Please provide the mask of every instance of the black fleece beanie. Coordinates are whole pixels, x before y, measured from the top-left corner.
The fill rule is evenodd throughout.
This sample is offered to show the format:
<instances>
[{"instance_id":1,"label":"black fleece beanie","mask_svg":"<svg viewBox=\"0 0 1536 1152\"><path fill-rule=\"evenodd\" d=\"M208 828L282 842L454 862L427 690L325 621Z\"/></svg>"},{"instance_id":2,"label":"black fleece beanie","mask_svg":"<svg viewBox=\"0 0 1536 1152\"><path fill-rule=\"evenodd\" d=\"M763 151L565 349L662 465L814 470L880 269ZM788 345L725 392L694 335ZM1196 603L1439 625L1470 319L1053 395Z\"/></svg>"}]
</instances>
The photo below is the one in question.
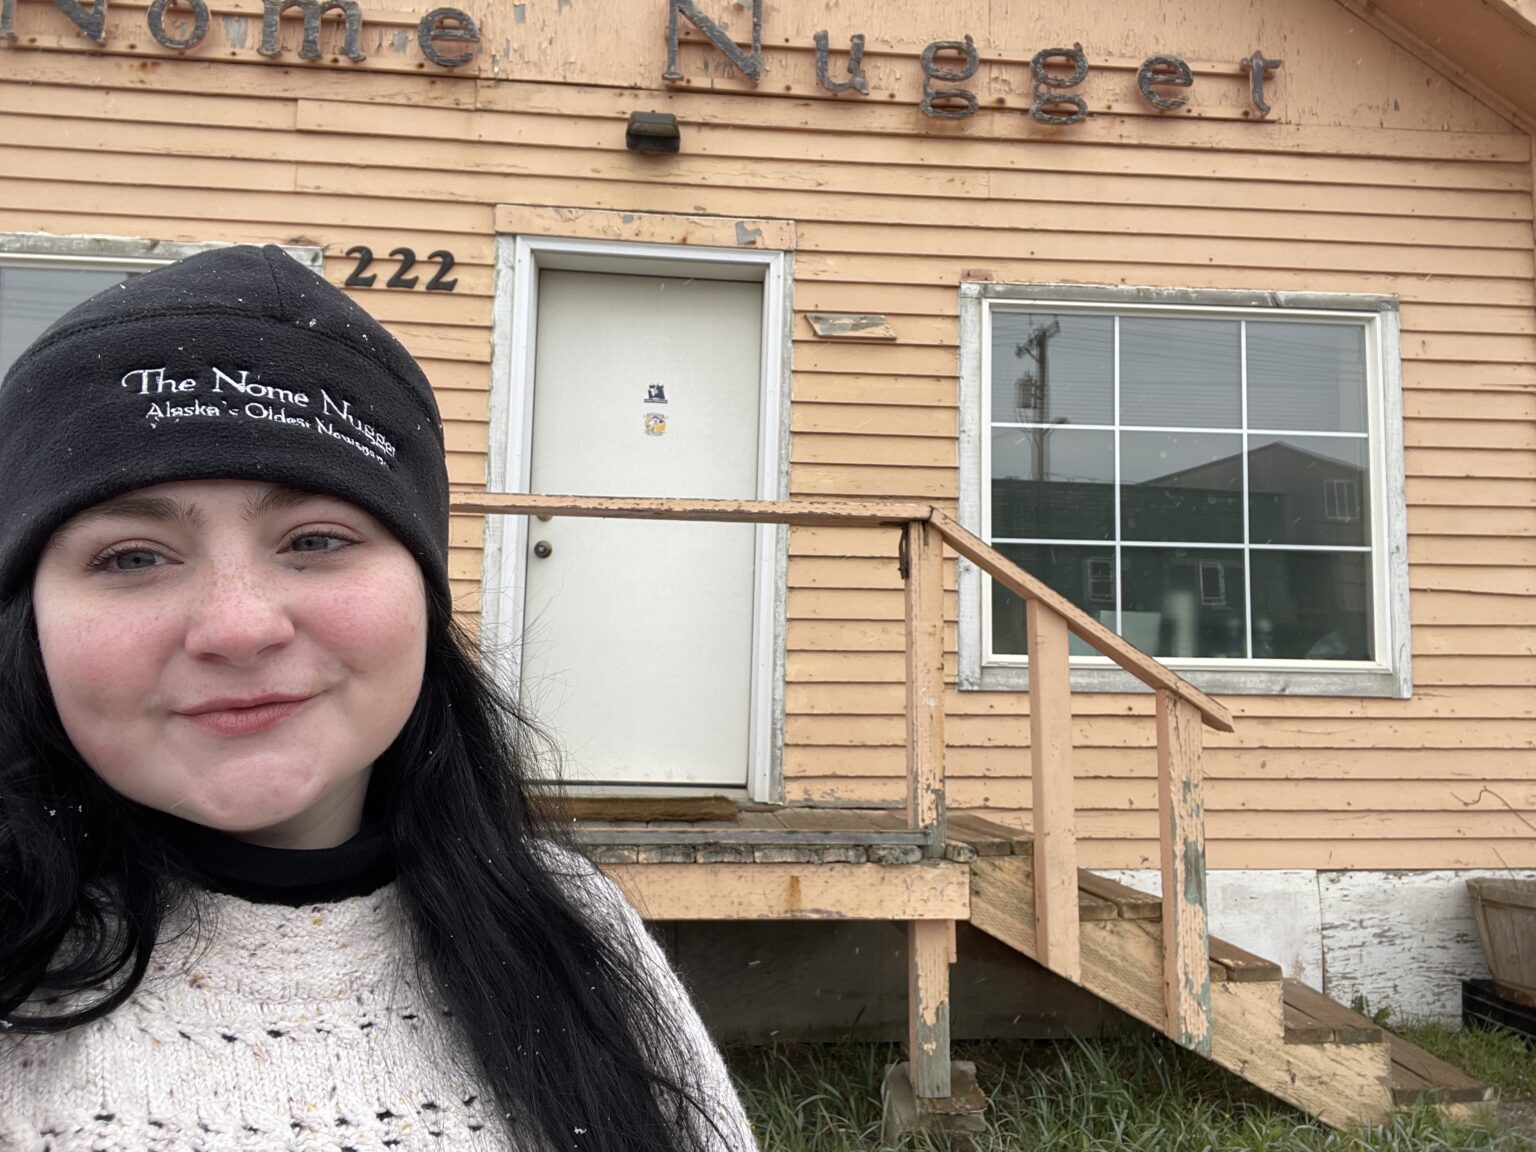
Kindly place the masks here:
<instances>
[{"instance_id":1,"label":"black fleece beanie","mask_svg":"<svg viewBox=\"0 0 1536 1152\"><path fill-rule=\"evenodd\" d=\"M275 247L238 246L204 252L109 288L67 313L21 355L0 385L0 599L8 600L29 579L39 551L54 530L75 513L118 494L171 480L256 479L341 497L375 515L412 551L431 585L447 593L448 488L441 422L430 386L416 362L382 326L338 290Z\"/></svg>"}]
</instances>

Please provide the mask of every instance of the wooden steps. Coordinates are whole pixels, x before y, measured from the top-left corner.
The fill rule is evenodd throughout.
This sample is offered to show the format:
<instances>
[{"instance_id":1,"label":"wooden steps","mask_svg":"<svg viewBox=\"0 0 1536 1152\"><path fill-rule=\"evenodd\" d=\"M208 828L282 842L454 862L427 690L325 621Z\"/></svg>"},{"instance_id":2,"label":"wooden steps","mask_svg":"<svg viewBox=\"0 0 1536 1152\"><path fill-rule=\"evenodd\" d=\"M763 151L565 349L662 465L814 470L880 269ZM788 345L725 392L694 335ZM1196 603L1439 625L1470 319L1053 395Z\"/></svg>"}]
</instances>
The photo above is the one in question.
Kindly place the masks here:
<instances>
[{"instance_id":1,"label":"wooden steps","mask_svg":"<svg viewBox=\"0 0 1536 1152\"><path fill-rule=\"evenodd\" d=\"M1429 1101L1455 1114L1496 1099L1496 1089L1480 1084L1460 1070L1401 1037L1389 1033L1387 1037L1391 1056L1391 1080L1394 1103L1400 1107L1408 1107Z\"/></svg>"},{"instance_id":2,"label":"wooden steps","mask_svg":"<svg viewBox=\"0 0 1536 1152\"><path fill-rule=\"evenodd\" d=\"M1492 1099L1492 1092L1451 1066L1298 981L1285 979L1278 965L1213 936L1209 942L1212 1010L1212 1059L1275 1096L1337 1128L1387 1121L1393 1109L1428 1101L1455 1115ZM1083 987L1160 1031L1166 1031L1160 899L1083 871L1080 875ZM951 819L951 834L976 850L971 866L971 923L1036 960L1032 856L1024 834L969 817Z\"/></svg>"},{"instance_id":3,"label":"wooden steps","mask_svg":"<svg viewBox=\"0 0 1536 1152\"><path fill-rule=\"evenodd\" d=\"M1282 998L1286 1044L1380 1044L1385 1042L1385 1032L1380 1026L1334 1001L1322 993L1298 981L1288 979L1283 981Z\"/></svg>"},{"instance_id":4,"label":"wooden steps","mask_svg":"<svg viewBox=\"0 0 1536 1152\"><path fill-rule=\"evenodd\" d=\"M1282 982L1286 1044L1384 1044L1389 1048L1392 1099L1397 1107L1411 1107L1426 1102L1442 1105L1470 1105L1495 1100L1495 1090L1474 1080L1459 1069L1308 986L1293 980Z\"/></svg>"}]
</instances>

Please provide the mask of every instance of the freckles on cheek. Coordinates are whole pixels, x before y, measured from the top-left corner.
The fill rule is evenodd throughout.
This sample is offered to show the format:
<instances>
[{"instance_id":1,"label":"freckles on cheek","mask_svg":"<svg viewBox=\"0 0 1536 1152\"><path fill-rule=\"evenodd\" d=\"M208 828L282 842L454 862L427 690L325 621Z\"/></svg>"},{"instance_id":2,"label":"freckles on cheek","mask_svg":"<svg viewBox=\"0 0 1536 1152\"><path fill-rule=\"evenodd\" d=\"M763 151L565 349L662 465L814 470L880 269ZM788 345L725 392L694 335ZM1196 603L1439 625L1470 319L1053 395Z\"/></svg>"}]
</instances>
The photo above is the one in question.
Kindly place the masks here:
<instances>
[{"instance_id":1,"label":"freckles on cheek","mask_svg":"<svg viewBox=\"0 0 1536 1152\"><path fill-rule=\"evenodd\" d=\"M156 651L153 631L119 621L107 625L98 618L83 620L57 620L40 627L40 640L46 673L61 713L85 706L100 706L124 702L146 691L153 680L153 669L164 661Z\"/></svg>"}]
</instances>

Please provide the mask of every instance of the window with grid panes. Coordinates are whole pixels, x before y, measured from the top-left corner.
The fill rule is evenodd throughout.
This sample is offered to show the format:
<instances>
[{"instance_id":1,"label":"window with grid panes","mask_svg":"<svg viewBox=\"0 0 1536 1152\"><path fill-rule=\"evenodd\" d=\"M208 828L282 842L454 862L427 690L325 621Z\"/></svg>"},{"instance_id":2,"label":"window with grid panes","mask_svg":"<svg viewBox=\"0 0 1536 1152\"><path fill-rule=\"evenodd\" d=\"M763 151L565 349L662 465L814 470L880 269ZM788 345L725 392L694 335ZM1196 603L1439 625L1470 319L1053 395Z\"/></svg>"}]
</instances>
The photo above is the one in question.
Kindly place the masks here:
<instances>
[{"instance_id":1,"label":"window with grid panes","mask_svg":"<svg viewBox=\"0 0 1536 1152\"><path fill-rule=\"evenodd\" d=\"M1198 308L1083 307L991 300L982 315L981 509L983 532L998 549L1139 647L1169 663L1207 666L1369 667L1383 660L1382 534L1376 513L1383 480L1372 441L1373 395L1380 387L1375 314ZM981 615L985 663L1020 663L1028 651L1024 603L986 580ZM1093 655L1074 638L1074 655Z\"/></svg>"}]
</instances>

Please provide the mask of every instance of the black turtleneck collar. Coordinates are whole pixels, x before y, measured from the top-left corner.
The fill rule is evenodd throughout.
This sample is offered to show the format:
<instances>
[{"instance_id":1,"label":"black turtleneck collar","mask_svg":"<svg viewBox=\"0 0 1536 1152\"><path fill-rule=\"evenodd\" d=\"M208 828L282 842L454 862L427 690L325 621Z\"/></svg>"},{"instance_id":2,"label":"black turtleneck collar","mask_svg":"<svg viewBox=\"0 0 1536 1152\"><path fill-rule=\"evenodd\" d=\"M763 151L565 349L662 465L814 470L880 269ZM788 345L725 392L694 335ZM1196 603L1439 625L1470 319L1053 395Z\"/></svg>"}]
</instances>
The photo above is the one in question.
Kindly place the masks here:
<instances>
[{"instance_id":1,"label":"black turtleneck collar","mask_svg":"<svg viewBox=\"0 0 1536 1152\"><path fill-rule=\"evenodd\" d=\"M358 833L340 846L322 849L279 849L247 843L222 832L173 817L165 822L167 838L192 866L197 882L211 891L228 894L253 902L295 906L328 902L370 894L395 879L396 867L382 823L365 823Z\"/></svg>"}]
</instances>

